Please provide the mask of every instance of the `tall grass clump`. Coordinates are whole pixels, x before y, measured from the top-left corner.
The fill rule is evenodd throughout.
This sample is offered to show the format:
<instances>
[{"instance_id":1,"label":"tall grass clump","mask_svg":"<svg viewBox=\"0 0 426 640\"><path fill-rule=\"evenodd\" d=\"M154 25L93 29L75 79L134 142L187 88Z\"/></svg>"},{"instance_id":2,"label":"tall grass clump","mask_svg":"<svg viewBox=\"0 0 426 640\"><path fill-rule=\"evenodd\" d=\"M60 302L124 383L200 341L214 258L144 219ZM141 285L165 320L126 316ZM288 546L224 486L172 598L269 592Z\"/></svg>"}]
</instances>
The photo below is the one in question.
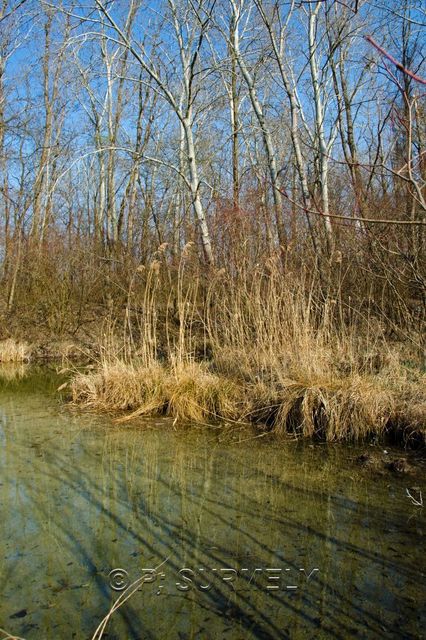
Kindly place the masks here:
<instances>
[{"instance_id":1,"label":"tall grass clump","mask_svg":"<svg viewBox=\"0 0 426 640\"><path fill-rule=\"evenodd\" d=\"M289 431L306 436L316 436L328 440L359 440L374 435L383 435L404 415L409 416L410 401L416 398L418 409L416 423L418 427L422 419L420 397L425 398L426 376L418 370L408 371L401 361L401 346L389 343L380 324L368 316L368 310L355 313L334 296L318 296L319 287L315 280L295 281L283 278L278 263L270 262L262 269L241 274L233 287L226 279L215 294L214 313L210 319L209 332L214 345L215 363L218 370L245 382L247 403L247 418L267 425L278 434Z\"/></svg>"},{"instance_id":2,"label":"tall grass clump","mask_svg":"<svg viewBox=\"0 0 426 640\"><path fill-rule=\"evenodd\" d=\"M104 338L99 350L100 357L95 370L77 374L71 384L73 402L90 408L126 414L119 419L125 421L138 416L153 414L167 415L181 421L202 421L226 417L235 417L238 401L236 384L224 376L214 373L207 362L197 361L193 351L202 331L203 323L199 308L200 300L199 282L195 279L185 281L184 272L185 260L191 247L188 246L179 265L175 282L171 285L168 297L162 297L161 293L164 289L163 277L170 286L170 275L161 272L161 248L148 268L137 268L130 285L123 332L125 337L120 345L116 340L110 324L102 334ZM131 311L135 308L139 309L136 314Z\"/></svg>"},{"instance_id":3,"label":"tall grass clump","mask_svg":"<svg viewBox=\"0 0 426 640\"><path fill-rule=\"evenodd\" d=\"M19 342L12 338L10 338L0 341L0 363L20 363L29 361L31 353L30 347L24 342Z\"/></svg>"},{"instance_id":4,"label":"tall grass clump","mask_svg":"<svg viewBox=\"0 0 426 640\"><path fill-rule=\"evenodd\" d=\"M174 272L157 257L149 268L137 270L131 284L125 317L122 353L104 347L102 360L94 371L75 376L72 386L74 402L90 407L124 413L122 420L150 413L166 414L182 421L202 421L222 418L254 422L279 434L289 432L330 441L364 439L404 428L423 432L426 380L420 369L403 364L410 357L399 344L390 342L381 323L371 315L368 307L355 309L342 302L336 289L325 290L315 275L285 277L281 261L272 258L255 268L242 266L237 273L210 270L207 278L191 268L190 247Z\"/></svg>"},{"instance_id":5,"label":"tall grass clump","mask_svg":"<svg viewBox=\"0 0 426 640\"><path fill-rule=\"evenodd\" d=\"M202 421L234 415L236 394L234 383L211 373L203 363L190 362L171 367L158 363L146 367L120 361L103 363L95 372L81 373L74 377L72 384L72 396L74 403L98 410L114 412L131 412L121 418L121 422L143 415L167 415L181 421Z\"/></svg>"}]
</instances>

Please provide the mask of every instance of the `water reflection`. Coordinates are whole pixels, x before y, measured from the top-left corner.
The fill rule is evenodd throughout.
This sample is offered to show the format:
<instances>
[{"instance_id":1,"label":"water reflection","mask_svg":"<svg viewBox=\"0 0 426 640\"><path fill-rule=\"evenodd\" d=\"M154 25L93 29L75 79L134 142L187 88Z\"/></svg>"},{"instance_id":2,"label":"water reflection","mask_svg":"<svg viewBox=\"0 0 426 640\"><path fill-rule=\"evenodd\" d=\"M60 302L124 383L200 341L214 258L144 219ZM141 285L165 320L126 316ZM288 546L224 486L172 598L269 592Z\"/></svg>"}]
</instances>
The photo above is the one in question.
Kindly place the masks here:
<instances>
[{"instance_id":1,"label":"water reflection","mask_svg":"<svg viewBox=\"0 0 426 640\"><path fill-rule=\"evenodd\" d=\"M21 381L27 374L29 370L30 366L28 363L0 363L0 384L3 383L4 384L13 381Z\"/></svg>"},{"instance_id":2,"label":"water reflection","mask_svg":"<svg viewBox=\"0 0 426 640\"><path fill-rule=\"evenodd\" d=\"M109 573L114 567L126 570L120 579L131 581L165 560L160 572L115 613L104 637L110 639L257 638L420 638L424 625L422 581L422 511L412 507L405 494L406 480L387 476L370 481L358 475L348 459L356 453L348 449L250 440L251 433L200 428L174 430L167 420L146 421L138 427L114 427L107 419L72 415L59 409L57 403L46 395L3 392L0 398L0 471L1 573L0 626L26 638L91 638L98 624L120 593L111 588Z\"/></svg>"}]
</instances>

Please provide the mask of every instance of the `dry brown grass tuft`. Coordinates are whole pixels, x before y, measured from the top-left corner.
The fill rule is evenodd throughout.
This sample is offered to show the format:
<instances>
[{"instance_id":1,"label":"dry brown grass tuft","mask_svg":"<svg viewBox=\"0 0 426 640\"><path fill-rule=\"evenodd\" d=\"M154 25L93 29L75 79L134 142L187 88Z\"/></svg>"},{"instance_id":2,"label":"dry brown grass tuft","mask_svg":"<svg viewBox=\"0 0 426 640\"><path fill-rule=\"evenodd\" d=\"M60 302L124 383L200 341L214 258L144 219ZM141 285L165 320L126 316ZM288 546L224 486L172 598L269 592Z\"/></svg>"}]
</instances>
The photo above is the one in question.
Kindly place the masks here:
<instances>
[{"instance_id":1,"label":"dry brown grass tuft","mask_svg":"<svg viewBox=\"0 0 426 640\"><path fill-rule=\"evenodd\" d=\"M276 389L271 399L263 387L260 394L253 393L251 414L266 421L276 433L292 432L307 437L317 437L329 441L363 439L373 434L383 434L387 424L394 411L394 400L392 394L378 386L376 382L354 377L332 381L308 380L285 380L280 387Z\"/></svg>"},{"instance_id":2,"label":"dry brown grass tuft","mask_svg":"<svg viewBox=\"0 0 426 640\"><path fill-rule=\"evenodd\" d=\"M138 416L150 414L167 414L181 421L201 421L234 416L237 393L235 384L210 372L205 364L191 362L179 364L171 368L157 364L147 367L117 361L113 363L104 362L97 371L76 375L72 382L72 396L74 403L99 410L131 413L122 417L119 421L125 421Z\"/></svg>"},{"instance_id":3,"label":"dry brown grass tuft","mask_svg":"<svg viewBox=\"0 0 426 640\"><path fill-rule=\"evenodd\" d=\"M80 373L75 376L71 386L73 402L87 407L105 411L128 411L137 412L140 416L144 413L157 413L163 411L166 402L165 389L165 371L159 364L147 367L130 364L117 360L113 362L104 361L95 372Z\"/></svg>"},{"instance_id":4,"label":"dry brown grass tuft","mask_svg":"<svg viewBox=\"0 0 426 640\"><path fill-rule=\"evenodd\" d=\"M73 383L73 402L100 409L130 413L121 420L149 413L167 414L181 421L203 421L221 418L262 423L279 434L289 432L330 441L365 439L373 435L382 436L397 425L404 425L404 431L424 429L425 377L417 367L403 365L408 354L401 355L400 347L389 343L381 326L377 321L355 315L357 321L345 318L345 309L334 299L318 300L303 282L289 285L279 269L271 265L267 272L260 270L227 278L223 273L211 279L207 289L192 278L187 283L181 266L174 296L172 289L167 307L176 309L173 316L168 310L163 327L167 339L159 335L159 313L153 279L147 281L148 294L143 294L147 309L135 325L139 327L138 339L132 334L132 350L126 347L121 357L116 338L110 340L114 348L103 348L103 361L93 373L77 376ZM197 342L209 345L209 361L196 362L194 346ZM160 342L167 345L160 364L156 348Z\"/></svg>"},{"instance_id":5,"label":"dry brown grass tuft","mask_svg":"<svg viewBox=\"0 0 426 640\"><path fill-rule=\"evenodd\" d=\"M221 418L235 418L237 414L238 398L238 389L235 383L224 377L211 373L206 365L202 363L189 362L179 364L170 372L167 382L167 413L179 420L188 421L202 421Z\"/></svg>"},{"instance_id":6,"label":"dry brown grass tuft","mask_svg":"<svg viewBox=\"0 0 426 640\"><path fill-rule=\"evenodd\" d=\"M29 361L31 353L29 346L26 343L17 341L12 338L0 341L0 362L5 363L18 363L25 362Z\"/></svg>"}]
</instances>

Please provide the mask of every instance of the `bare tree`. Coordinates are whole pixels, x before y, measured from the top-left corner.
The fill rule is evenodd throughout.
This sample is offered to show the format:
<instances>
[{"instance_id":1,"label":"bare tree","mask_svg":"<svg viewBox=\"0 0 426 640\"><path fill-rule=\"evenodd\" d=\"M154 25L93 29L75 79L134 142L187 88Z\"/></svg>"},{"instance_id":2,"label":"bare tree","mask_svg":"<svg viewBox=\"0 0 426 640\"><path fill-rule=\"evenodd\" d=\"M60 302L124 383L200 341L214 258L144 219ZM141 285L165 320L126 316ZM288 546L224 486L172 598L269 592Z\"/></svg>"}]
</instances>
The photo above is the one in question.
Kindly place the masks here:
<instances>
[{"instance_id":1,"label":"bare tree","mask_svg":"<svg viewBox=\"0 0 426 640\"><path fill-rule=\"evenodd\" d=\"M186 180L191 193L192 203L200 231L202 244L206 260L210 265L214 261L210 235L200 193L200 182L194 131L194 115L193 111L196 94L195 80L199 69L199 62L205 33L209 26L211 16L212 6L205 3L201 4L197 7L187 6L185 11L179 10L175 2L169 2L172 23L174 28L176 40L179 48L184 100L181 102L156 67L155 62L146 52L143 46L138 47L117 23L100 0L96 0L96 4L106 21L115 32L119 38L120 43L134 56L146 73L156 86L157 91L172 109L178 118L184 133L189 176ZM186 24L187 30L183 29L183 20ZM186 32L186 40L182 34ZM189 16L193 17L189 23Z\"/></svg>"},{"instance_id":2,"label":"bare tree","mask_svg":"<svg viewBox=\"0 0 426 640\"><path fill-rule=\"evenodd\" d=\"M243 20L246 24L251 18L253 6L251 4L246 11L244 1L231 0L231 25L229 29L229 33L231 38L230 43L232 49L233 55L237 61L248 90L253 110L255 114L262 137L265 150L270 181L272 190L274 213L279 243L284 247L287 243L286 233L283 218L282 196L279 181L279 176L277 154L270 130L266 121L263 107L259 98L255 80L246 61L241 48L241 39L240 34Z\"/></svg>"}]
</instances>

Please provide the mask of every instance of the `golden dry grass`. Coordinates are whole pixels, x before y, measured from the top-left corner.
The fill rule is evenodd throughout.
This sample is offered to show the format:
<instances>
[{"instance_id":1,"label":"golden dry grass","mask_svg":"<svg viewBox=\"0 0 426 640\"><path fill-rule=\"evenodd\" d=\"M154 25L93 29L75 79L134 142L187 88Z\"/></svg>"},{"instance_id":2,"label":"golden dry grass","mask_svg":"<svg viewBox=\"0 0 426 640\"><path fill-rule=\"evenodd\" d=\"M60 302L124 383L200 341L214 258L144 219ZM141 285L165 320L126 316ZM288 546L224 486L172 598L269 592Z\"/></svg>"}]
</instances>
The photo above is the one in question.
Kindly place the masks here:
<instances>
[{"instance_id":1,"label":"golden dry grass","mask_svg":"<svg viewBox=\"0 0 426 640\"><path fill-rule=\"evenodd\" d=\"M344 310L335 299L317 300L303 282L289 286L276 265L270 265L268 270L241 274L231 279L221 272L212 278L200 304L200 284L191 280L186 286L183 267L179 272L174 303L177 317L177 331L167 313L163 327L159 327L159 306L152 278L147 280L150 291L144 293L145 313L135 324L141 327L138 340L132 333L132 343L122 358L117 350L104 349L102 362L93 372L77 375L72 382L73 402L98 409L122 412L124 421L141 414L162 413L181 421L203 421L221 418L261 423L278 433L291 432L310 437L320 437L328 441L365 439L373 435L381 436L396 424L425 433L426 377L418 368L404 366L400 345L389 344L379 323L370 318L354 321L343 320ZM194 345L198 343L210 344L210 361L195 361ZM158 343L165 343L161 328L166 337L166 351L160 362L156 349Z\"/></svg>"},{"instance_id":2,"label":"golden dry grass","mask_svg":"<svg viewBox=\"0 0 426 640\"><path fill-rule=\"evenodd\" d=\"M375 380L354 377L337 380L284 380L281 387L276 387L273 394L260 382L252 390L251 407L248 415L257 421L266 422L277 434L289 431L308 437L318 437L327 441L363 439L373 434L382 434L395 411L395 398Z\"/></svg>"},{"instance_id":3,"label":"golden dry grass","mask_svg":"<svg viewBox=\"0 0 426 640\"><path fill-rule=\"evenodd\" d=\"M208 366L202 363L190 362L181 363L172 369L167 379L167 413L179 420L200 421L222 418L231 419L237 417L237 409L239 397L239 391L236 384L223 376L219 376L209 371Z\"/></svg>"},{"instance_id":4,"label":"golden dry grass","mask_svg":"<svg viewBox=\"0 0 426 640\"><path fill-rule=\"evenodd\" d=\"M112 411L137 411L141 413L156 413L163 409L165 402L165 376L163 368L159 364L149 367L139 366L135 364L128 364L123 361L117 360L111 362L105 361L101 363L96 371L76 374L71 385L73 401L77 404L82 404L90 408Z\"/></svg>"},{"instance_id":5,"label":"golden dry grass","mask_svg":"<svg viewBox=\"0 0 426 640\"><path fill-rule=\"evenodd\" d=\"M120 412L130 412L120 419L124 421L141 415L158 414L165 414L182 421L201 421L234 416L237 397L237 389L235 384L210 372L204 364L195 362L181 363L174 367L168 368L157 363L147 367L116 361L112 363L104 362L99 369L94 372L76 374L71 385L73 402L87 407L105 411Z\"/></svg>"},{"instance_id":6,"label":"golden dry grass","mask_svg":"<svg viewBox=\"0 0 426 640\"><path fill-rule=\"evenodd\" d=\"M31 353L29 346L26 343L17 341L12 338L0 341L0 363L18 363L25 362L29 361Z\"/></svg>"}]
</instances>

